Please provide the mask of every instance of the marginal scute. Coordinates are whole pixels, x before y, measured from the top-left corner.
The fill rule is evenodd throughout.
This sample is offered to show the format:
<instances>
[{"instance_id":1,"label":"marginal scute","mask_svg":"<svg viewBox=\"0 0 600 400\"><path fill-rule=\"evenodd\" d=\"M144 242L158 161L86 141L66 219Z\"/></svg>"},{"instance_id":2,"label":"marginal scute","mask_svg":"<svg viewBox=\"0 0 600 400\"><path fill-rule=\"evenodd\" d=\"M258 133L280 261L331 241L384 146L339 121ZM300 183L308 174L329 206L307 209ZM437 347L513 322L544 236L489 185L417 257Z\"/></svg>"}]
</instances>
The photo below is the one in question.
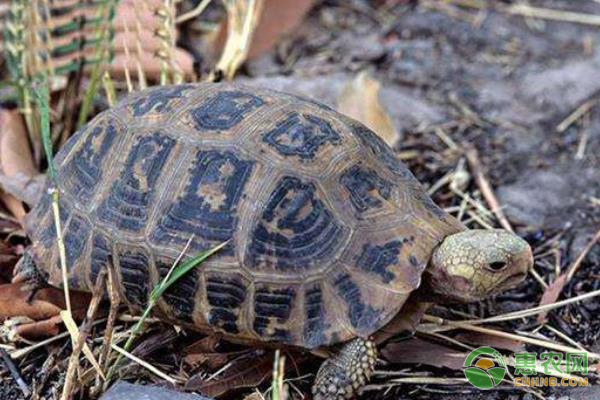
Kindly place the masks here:
<instances>
[{"instance_id":1,"label":"marginal scute","mask_svg":"<svg viewBox=\"0 0 600 400\"><path fill-rule=\"evenodd\" d=\"M372 156L381 161L384 166L398 178L404 181L417 183L417 180L406 166L406 165L399 160L389 146L377 135L363 125L354 121L350 121L349 124L352 129L352 131L362 144L368 148Z\"/></svg>"},{"instance_id":2,"label":"marginal scute","mask_svg":"<svg viewBox=\"0 0 600 400\"><path fill-rule=\"evenodd\" d=\"M231 334L236 334L240 332L240 324L239 319L242 305L246 298L248 288L243 279L237 274L228 274L228 275L212 273L207 275L206 280L206 298L207 302L210 307L207 318L209 324Z\"/></svg>"},{"instance_id":3,"label":"marginal scute","mask_svg":"<svg viewBox=\"0 0 600 400\"><path fill-rule=\"evenodd\" d=\"M347 235L347 230L337 222L332 213L318 197L315 185L309 182L303 182L299 178L287 176L281 179L271 194L251 237L251 242L248 247L245 265L257 270L275 270L294 274L318 266L331 263L331 259Z\"/></svg>"},{"instance_id":4,"label":"marginal scute","mask_svg":"<svg viewBox=\"0 0 600 400\"><path fill-rule=\"evenodd\" d=\"M403 242L400 240L394 240L382 245L364 244L362 251L357 260L357 265L365 271L369 273L373 273L380 276L384 283L388 283L396 278L395 272L390 267L398 266L400 252Z\"/></svg>"},{"instance_id":5,"label":"marginal scute","mask_svg":"<svg viewBox=\"0 0 600 400\"><path fill-rule=\"evenodd\" d=\"M362 218L363 214L373 209L380 208L384 202L389 201L392 190L392 183L380 177L375 170L363 166L359 163L352 166L345 171L340 177L340 182L348 192L350 200L355 210L357 218Z\"/></svg>"},{"instance_id":6,"label":"marginal scute","mask_svg":"<svg viewBox=\"0 0 600 400\"><path fill-rule=\"evenodd\" d=\"M191 114L198 130L226 130L230 129L242 121L246 115L263 105L264 101L259 97L247 92L239 91L222 91L205 100L203 104L191 110Z\"/></svg>"},{"instance_id":7,"label":"marginal scute","mask_svg":"<svg viewBox=\"0 0 600 400\"><path fill-rule=\"evenodd\" d=\"M315 348L327 343L326 331L330 328L330 324L327 322L326 315L326 307L324 303L323 292L322 288L320 284L312 284L305 289L304 298L305 319L303 333L303 338L304 342L308 348Z\"/></svg>"},{"instance_id":8,"label":"marginal scute","mask_svg":"<svg viewBox=\"0 0 600 400\"><path fill-rule=\"evenodd\" d=\"M296 295L295 289L291 287L273 289L266 285L260 285L255 289L254 302L254 320L253 327L256 333L267 340L273 340L288 343L292 340L291 333L286 329L282 328L290 318Z\"/></svg>"},{"instance_id":9,"label":"marginal scute","mask_svg":"<svg viewBox=\"0 0 600 400\"><path fill-rule=\"evenodd\" d=\"M129 303L143 309L146 305L148 300L150 279L149 270L150 262L150 258L146 251L140 248L125 248L119 248L118 254L120 270L120 275L121 283L124 289L124 294Z\"/></svg>"},{"instance_id":10,"label":"marginal scute","mask_svg":"<svg viewBox=\"0 0 600 400\"><path fill-rule=\"evenodd\" d=\"M341 273L334 279L334 286L338 294L347 305L347 309L348 319L357 332L367 332L380 325L382 311L374 308L363 298L360 288L348 273Z\"/></svg>"},{"instance_id":11,"label":"marginal scute","mask_svg":"<svg viewBox=\"0 0 600 400\"><path fill-rule=\"evenodd\" d=\"M181 98L188 92L196 87L193 85L189 84L187 85L181 85L173 87L165 87L153 88L145 92L135 101L131 105L134 117L144 116L150 112L161 113L166 113L172 111L172 108L170 104L172 100Z\"/></svg>"},{"instance_id":12,"label":"marginal scute","mask_svg":"<svg viewBox=\"0 0 600 400\"><path fill-rule=\"evenodd\" d=\"M198 288L199 273L197 269L193 268L174 282L171 286L169 286L162 296L164 300L171 308L177 318L185 322L192 323L193 319L193 313L195 305L195 295ZM158 259L156 263L161 283L171 269L175 260Z\"/></svg>"},{"instance_id":13,"label":"marginal scute","mask_svg":"<svg viewBox=\"0 0 600 400\"><path fill-rule=\"evenodd\" d=\"M108 269L113 267L112 251L108 237L100 232L95 232L92 241L91 261L89 279L92 287L95 285L97 278L101 271Z\"/></svg>"},{"instance_id":14,"label":"marginal scute","mask_svg":"<svg viewBox=\"0 0 600 400\"><path fill-rule=\"evenodd\" d=\"M241 159L231 152L213 150L207 151L199 150L188 171L187 183L182 193L168 207L161 215L159 222L151 234L151 242L167 246L173 243L186 243L190 237L195 236L192 244L196 250L204 250L231 239L237 228L238 218L238 205L247 182L251 174L254 162Z\"/></svg>"},{"instance_id":15,"label":"marginal scute","mask_svg":"<svg viewBox=\"0 0 600 400\"><path fill-rule=\"evenodd\" d=\"M158 132L152 134L138 137L128 156L124 167L119 176L112 186L110 192L96 212L99 216L100 220L127 231L140 231L145 227L148 217L148 213L154 194L154 189L161 172L165 167L166 161L175 143L173 139Z\"/></svg>"},{"instance_id":16,"label":"marginal scute","mask_svg":"<svg viewBox=\"0 0 600 400\"><path fill-rule=\"evenodd\" d=\"M66 266L69 271L75 267L80 268L76 263L84 254L84 250L92 230L91 226L87 220L78 216L73 216L68 225L64 237L64 241L66 261Z\"/></svg>"},{"instance_id":17,"label":"marginal scute","mask_svg":"<svg viewBox=\"0 0 600 400\"><path fill-rule=\"evenodd\" d=\"M56 244L56 229L52 210L48 210L46 220L46 224L41 233L39 237L39 240L45 248L49 249ZM72 208L68 202L64 201L59 201L59 215L60 219L61 227L64 227L71 213Z\"/></svg>"},{"instance_id":18,"label":"marginal scute","mask_svg":"<svg viewBox=\"0 0 600 400\"><path fill-rule=\"evenodd\" d=\"M314 115L306 114L292 113L283 121L277 124L275 128L263 135L263 141L273 147L283 156L296 156L303 160L309 160L313 159L319 150L319 148L327 143L338 145L341 141L339 134L333 129L330 123L323 119Z\"/></svg>"}]
</instances>

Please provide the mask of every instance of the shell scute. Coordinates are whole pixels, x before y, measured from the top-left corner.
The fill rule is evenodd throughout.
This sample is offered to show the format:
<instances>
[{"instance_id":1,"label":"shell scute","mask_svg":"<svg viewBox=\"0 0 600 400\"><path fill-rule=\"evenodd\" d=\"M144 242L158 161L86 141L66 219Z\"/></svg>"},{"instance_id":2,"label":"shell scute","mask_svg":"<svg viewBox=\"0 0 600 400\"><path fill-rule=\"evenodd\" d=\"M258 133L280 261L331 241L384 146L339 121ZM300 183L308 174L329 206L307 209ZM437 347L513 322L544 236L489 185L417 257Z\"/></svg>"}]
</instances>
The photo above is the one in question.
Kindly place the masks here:
<instances>
[{"instance_id":1,"label":"shell scute","mask_svg":"<svg viewBox=\"0 0 600 400\"><path fill-rule=\"evenodd\" d=\"M314 184L291 176L284 176L278 183L272 192L252 233L244 264L256 271L267 272L267 271L280 272L292 275L318 267L320 263L329 263L329 259L337 252L344 243L344 238L348 236L349 230L340 223L322 200Z\"/></svg>"},{"instance_id":2,"label":"shell scute","mask_svg":"<svg viewBox=\"0 0 600 400\"><path fill-rule=\"evenodd\" d=\"M302 160L312 160L318 152L320 147L328 143L335 145L341 144L341 139L339 134L334 130L329 122L324 119L317 116L305 113L298 113L294 112L281 122L277 123L276 127L262 136L262 141L271 146L283 157L296 156Z\"/></svg>"},{"instance_id":3,"label":"shell scute","mask_svg":"<svg viewBox=\"0 0 600 400\"><path fill-rule=\"evenodd\" d=\"M190 111L196 127L199 131L225 131L232 128L243 120L245 116L264 105L265 103L260 97L244 91L236 90L219 92L206 100L200 105Z\"/></svg>"},{"instance_id":4,"label":"shell scute","mask_svg":"<svg viewBox=\"0 0 600 400\"><path fill-rule=\"evenodd\" d=\"M229 334L238 334L244 330L244 321L241 320L243 305L248 295L248 282L239 274L232 273L226 274L212 273L208 273L206 277L206 288L205 293L207 305L206 318L209 324Z\"/></svg>"},{"instance_id":5,"label":"shell scute","mask_svg":"<svg viewBox=\"0 0 600 400\"><path fill-rule=\"evenodd\" d=\"M148 219L149 209L152 205L152 201L155 196L155 187L162 171L166 169L168 157L175 145L175 140L159 132L151 134L138 136L129 152L126 160L118 177L113 183L108 195L102 202L96 211L100 221L125 231L138 232L144 230Z\"/></svg>"},{"instance_id":6,"label":"shell scute","mask_svg":"<svg viewBox=\"0 0 600 400\"><path fill-rule=\"evenodd\" d=\"M180 179L186 183L182 190L175 190L179 195L174 199L166 199L165 208L159 212L158 222L150 234L150 242L157 245L166 246L173 244L184 244L193 236L192 245L195 250L204 250L231 239L237 228L238 220L238 206L254 166L254 161L241 158L231 151L219 149L211 150L200 149L195 152L195 156L185 174Z\"/></svg>"}]
</instances>

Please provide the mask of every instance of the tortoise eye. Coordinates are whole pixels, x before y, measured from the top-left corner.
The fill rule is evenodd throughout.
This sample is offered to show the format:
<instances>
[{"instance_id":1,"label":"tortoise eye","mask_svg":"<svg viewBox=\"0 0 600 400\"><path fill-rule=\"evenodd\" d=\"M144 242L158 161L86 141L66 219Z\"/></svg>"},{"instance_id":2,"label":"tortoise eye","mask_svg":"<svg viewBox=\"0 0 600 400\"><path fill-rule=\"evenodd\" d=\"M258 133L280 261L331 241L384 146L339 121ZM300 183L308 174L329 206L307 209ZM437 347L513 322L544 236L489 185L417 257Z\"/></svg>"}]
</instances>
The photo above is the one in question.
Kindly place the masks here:
<instances>
[{"instance_id":1,"label":"tortoise eye","mask_svg":"<svg viewBox=\"0 0 600 400\"><path fill-rule=\"evenodd\" d=\"M492 262L489 264L489 268L494 271L500 271L506 268L507 264L506 262L502 261L498 261L496 262Z\"/></svg>"}]
</instances>

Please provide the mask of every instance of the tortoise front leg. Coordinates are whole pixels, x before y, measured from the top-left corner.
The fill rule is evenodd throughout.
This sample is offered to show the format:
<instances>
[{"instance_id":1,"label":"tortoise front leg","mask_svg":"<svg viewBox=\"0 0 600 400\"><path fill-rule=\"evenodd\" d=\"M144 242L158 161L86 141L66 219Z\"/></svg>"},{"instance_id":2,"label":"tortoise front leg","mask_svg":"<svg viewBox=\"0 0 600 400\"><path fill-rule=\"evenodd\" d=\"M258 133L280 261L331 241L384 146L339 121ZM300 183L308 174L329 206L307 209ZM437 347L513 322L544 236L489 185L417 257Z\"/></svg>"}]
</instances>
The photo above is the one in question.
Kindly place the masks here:
<instances>
[{"instance_id":1,"label":"tortoise front leg","mask_svg":"<svg viewBox=\"0 0 600 400\"><path fill-rule=\"evenodd\" d=\"M319 369L312 389L314 400L339 400L352 398L360 387L364 386L369 379L374 369L375 363L377 359L377 351L373 341L360 338L356 338L344 344L338 353L332 357L324 361Z\"/></svg>"},{"instance_id":2,"label":"tortoise front leg","mask_svg":"<svg viewBox=\"0 0 600 400\"><path fill-rule=\"evenodd\" d=\"M19 283L24 282L25 284L22 289L31 291L30 292L26 301L30 304L38 290L48 287L46 281L37 267L30 254L26 251L14 268L12 283Z\"/></svg>"}]
</instances>

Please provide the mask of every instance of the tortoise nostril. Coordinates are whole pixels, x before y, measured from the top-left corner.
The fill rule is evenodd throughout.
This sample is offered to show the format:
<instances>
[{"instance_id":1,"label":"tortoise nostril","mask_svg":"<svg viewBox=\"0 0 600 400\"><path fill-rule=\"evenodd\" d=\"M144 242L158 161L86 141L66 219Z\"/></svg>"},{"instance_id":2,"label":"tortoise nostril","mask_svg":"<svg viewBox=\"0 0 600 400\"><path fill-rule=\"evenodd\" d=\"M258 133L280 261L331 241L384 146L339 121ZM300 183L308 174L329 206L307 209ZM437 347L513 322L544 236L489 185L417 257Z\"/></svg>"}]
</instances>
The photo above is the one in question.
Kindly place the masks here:
<instances>
[{"instance_id":1,"label":"tortoise nostril","mask_svg":"<svg viewBox=\"0 0 600 400\"><path fill-rule=\"evenodd\" d=\"M495 262L491 262L489 265L490 269L494 271L500 271L504 269L507 265L507 263L503 261L499 261Z\"/></svg>"}]
</instances>

